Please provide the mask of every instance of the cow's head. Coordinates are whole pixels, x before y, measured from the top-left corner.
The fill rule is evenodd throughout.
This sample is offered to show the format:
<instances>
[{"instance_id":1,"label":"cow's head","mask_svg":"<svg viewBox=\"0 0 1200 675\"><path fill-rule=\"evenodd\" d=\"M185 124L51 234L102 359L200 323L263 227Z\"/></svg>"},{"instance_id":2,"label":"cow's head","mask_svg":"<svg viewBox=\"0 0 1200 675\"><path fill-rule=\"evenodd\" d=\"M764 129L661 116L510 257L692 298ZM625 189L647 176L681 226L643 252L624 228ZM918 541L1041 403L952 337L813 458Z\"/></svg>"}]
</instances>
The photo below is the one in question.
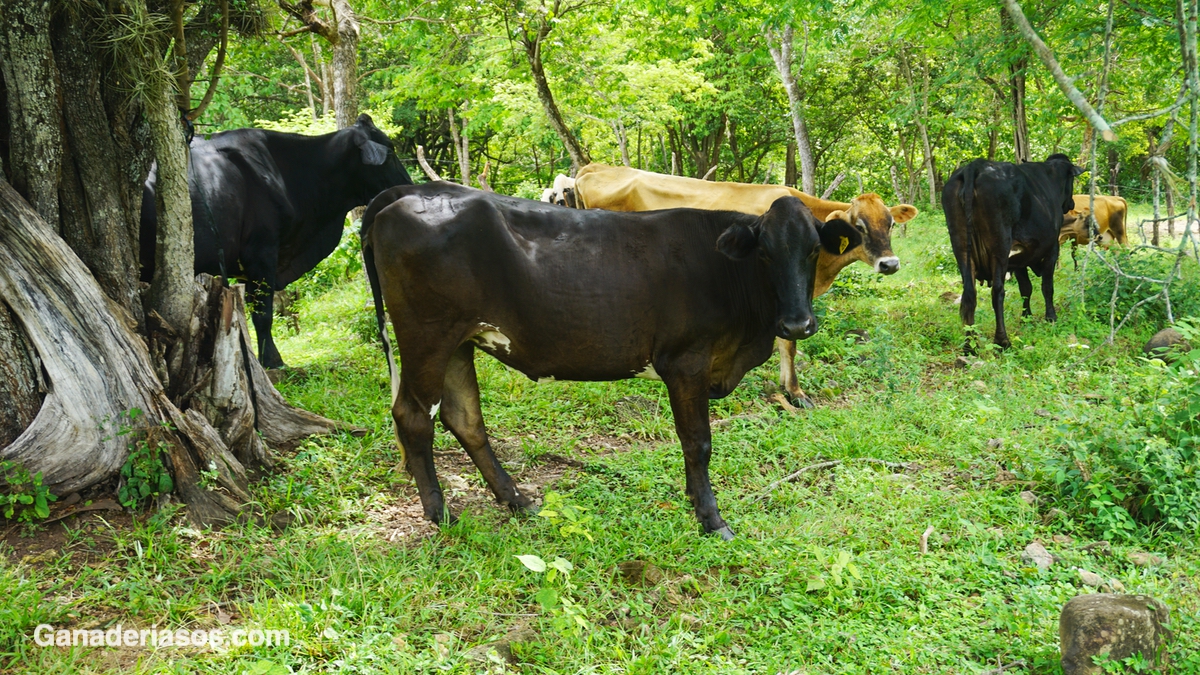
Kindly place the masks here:
<instances>
[{"instance_id":1,"label":"cow's head","mask_svg":"<svg viewBox=\"0 0 1200 675\"><path fill-rule=\"evenodd\" d=\"M374 125L370 115L362 114L352 126L345 130L351 146L346 149L345 165L349 168L353 184L361 186L360 198L366 203L383 190L399 185L412 185L411 178L396 155L392 141Z\"/></svg>"},{"instance_id":2,"label":"cow's head","mask_svg":"<svg viewBox=\"0 0 1200 675\"><path fill-rule=\"evenodd\" d=\"M1056 153L1049 156L1044 163L1053 175L1052 188L1060 190L1060 196L1062 200L1062 214L1067 214L1075 208L1074 199L1074 180L1084 172L1084 168L1073 165L1069 157L1061 153Z\"/></svg>"},{"instance_id":3,"label":"cow's head","mask_svg":"<svg viewBox=\"0 0 1200 675\"><path fill-rule=\"evenodd\" d=\"M809 209L797 198L788 196L777 199L766 213L748 224L734 224L722 233L717 241L717 250L733 260L745 259L755 253L766 268L777 297L776 333L779 337L792 340L804 339L814 334L818 326L812 310L813 286L816 273L818 254L822 249L834 253L845 253L862 244L862 238L858 230L843 220L831 219L823 223L815 218Z\"/></svg>"},{"instance_id":4,"label":"cow's head","mask_svg":"<svg viewBox=\"0 0 1200 675\"><path fill-rule=\"evenodd\" d=\"M857 259L869 264L878 273L889 275L899 271L900 261L892 251L890 237L893 224L906 222L917 216L919 212L913 205L901 204L888 208L880 196L872 192L855 197L850 203L849 208L843 211L835 211L826 216L827 221L832 219L843 220L857 229L863 241L863 245L851 252L838 253L837 255L848 257L847 263Z\"/></svg>"}]
</instances>

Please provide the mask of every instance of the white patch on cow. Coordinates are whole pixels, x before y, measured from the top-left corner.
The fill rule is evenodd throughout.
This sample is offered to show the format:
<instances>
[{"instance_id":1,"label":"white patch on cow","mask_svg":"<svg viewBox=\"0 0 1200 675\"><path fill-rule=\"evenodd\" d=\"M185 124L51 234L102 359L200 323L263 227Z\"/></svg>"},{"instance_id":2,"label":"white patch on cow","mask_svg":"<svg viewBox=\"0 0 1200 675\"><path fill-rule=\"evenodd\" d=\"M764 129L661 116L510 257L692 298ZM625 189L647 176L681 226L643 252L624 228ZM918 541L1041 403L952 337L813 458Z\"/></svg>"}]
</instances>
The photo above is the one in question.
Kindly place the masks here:
<instances>
[{"instance_id":1,"label":"white patch on cow","mask_svg":"<svg viewBox=\"0 0 1200 675\"><path fill-rule=\"evenodd\" d=\"M440 409L441 402L440 400L431 407L429 412L431 420L435 417Z\"/></svg>"},{"instance_id":2,"label":"white patch on cow","mask_svg":"<svg viewBox=\"0 0 1200 675\"><path fill-rule=\"evenodd\" d=\"M656 371L652 363L648 363L643 370L633 375L637 378L661 381L662 379Z\"/></svg>"},{"instance_id":3,"label":"white patch on cow","mask_svg":"<svg viewBox=\"0 0 1200 675\"><path fill-rule=\"evenodd\" d=\"M1024 252L1024 248L1019 244L1014 245L1009 255L1010 258L1018 255Z\"/></svg>"},{"instance_id":4,"label":"white patch on cow","mask_svg":"<svg viewBox=\"0 0 1200 675\"><path fill-rule=\"evenodd\" d=\"M540 384L544 384L549 382L553 382L557 379L553 376L549 376L543 377L538 378L537 383Z\"/></svg>"},{"instance_id":5,"label":"white patch on cow","mask_svg":"<svg viewBox=\"0 0 1200 675\"><path fill-rule=\"evenodd\" d=\"M555 192L554 188L546 188L542 193L540 201L547 203L554 203L554 198Z\"/></svg>"},{"instance_id":6,"label":"white patch on cow","mask_svg":"<svg viewBox=\"0 0 1200 675\"><path fill-rule=\"evenodd\" d=\"M511 353L511 340L496 327L489 324L484 324L484 329L471 338L477 344L485 348L495 350L502 347L506 353Z\"/></svg>"},{"instance_id":7,"label":"white patch on cow","mask_svg":"<svg viewBox=\"0 0 1200 675\"><path fill-rule=\"evenodd\" d=\"M883 264L887 262L894 262L899 266L899 260L897 256L891 256L878 259L875 264L875 270L878 274L881 272Z\"/></svg>"}]
</instances>

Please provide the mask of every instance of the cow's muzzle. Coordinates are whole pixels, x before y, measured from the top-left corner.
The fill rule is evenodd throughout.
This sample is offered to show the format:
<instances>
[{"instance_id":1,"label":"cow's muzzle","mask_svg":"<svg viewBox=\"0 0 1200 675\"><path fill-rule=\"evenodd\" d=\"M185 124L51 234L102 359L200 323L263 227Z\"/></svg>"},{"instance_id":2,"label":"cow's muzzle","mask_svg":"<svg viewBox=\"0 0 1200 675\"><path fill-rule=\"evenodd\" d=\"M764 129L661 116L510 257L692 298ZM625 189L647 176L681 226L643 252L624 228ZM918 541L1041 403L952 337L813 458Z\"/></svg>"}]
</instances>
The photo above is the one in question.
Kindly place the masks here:
<instances>
[{"instance_id":1,"label":"cow's muzzle","mask_svg":"<svg viewBox=\"0 0 1200 675\"><path fill-rule=\"evenodd\" d=\"M889 256L877 260L876 265L876 271L881 274L888 275L896 273L900 268L900 262L897 256Z\"/></svg>"},{"instance_id":2,"label":"cow's muzzle","mask_svg":"<svg viewBox=\"0 0 1200 675\"><path fill-rule=\"evenodd\" d=\"M777 335L782 338L788 340L803 340L813 335L817 331L818 325L817 320L812 317L809 317L798 320L780 319L777 324Z\"/></svg>"}]
</instances>

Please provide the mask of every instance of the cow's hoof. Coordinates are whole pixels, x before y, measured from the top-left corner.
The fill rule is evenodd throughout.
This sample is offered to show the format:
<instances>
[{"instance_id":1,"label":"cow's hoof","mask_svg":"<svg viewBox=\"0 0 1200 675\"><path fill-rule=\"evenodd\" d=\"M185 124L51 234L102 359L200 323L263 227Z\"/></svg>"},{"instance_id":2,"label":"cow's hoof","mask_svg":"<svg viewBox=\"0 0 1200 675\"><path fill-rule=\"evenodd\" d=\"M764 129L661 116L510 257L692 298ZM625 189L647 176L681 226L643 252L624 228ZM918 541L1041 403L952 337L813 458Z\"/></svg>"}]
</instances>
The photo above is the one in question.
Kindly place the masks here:
<instances>
[{"instance_id":1,"label":"cow's hoof","mask_svg":"<svg viewBox=\"0 0 1200 675\"><path fill-rule=\"evenodd\" d=\"M797 395L791 397L791 401L796 408L809 409L815 409L815 404L809 396L802 392Z\"/></svg>"},{"instance_id":2,"label":"cow's hoof","mask_svg":"<svg viewBox=\"0 0 1200 675\"><path fill-rule=\"evenodd\" d=\"M732 541L735 537L735 535L729 526L725 525L719 529L714 531L714 534L720 536L722 540L727 541Z\"/></svg>"}]
</instances>

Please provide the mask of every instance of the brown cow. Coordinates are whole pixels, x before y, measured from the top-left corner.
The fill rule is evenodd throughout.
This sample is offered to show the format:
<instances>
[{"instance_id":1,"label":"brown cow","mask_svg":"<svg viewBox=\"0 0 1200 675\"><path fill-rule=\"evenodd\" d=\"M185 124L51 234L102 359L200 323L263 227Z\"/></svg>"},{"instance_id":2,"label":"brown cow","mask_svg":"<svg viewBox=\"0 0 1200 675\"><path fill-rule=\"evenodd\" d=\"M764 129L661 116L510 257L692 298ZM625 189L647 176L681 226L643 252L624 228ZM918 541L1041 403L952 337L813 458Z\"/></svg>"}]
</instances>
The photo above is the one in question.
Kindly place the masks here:
<instances>
[{"instance_id":1,"label":"brown cow","mask_svg":"<svg viewBox=\"0 0 1200 675\"><path fill-rule=\"evenodd\" d=\"M1099 231L1098 243L1106 247L1115 241L1120 244L1127 244L1126 220L1127 212L1127 203L1123 198L1115 196L1095 195L1095 218ZM1074 207L1065 214L1059 238L1060 244L1073 240L1078 245L1086 245L1090 242L1089 221L1089 195L1077 195L1073 195Z\"/></svg>"},{"instance_id":2,"label":"brown cow","mask_svg":"<svg viewBox=\"0 0 1200 675\"><path fill-rule=\"evenodd\" d=\"M868 264L878 273L890 275L899 270L899 260L891 250L890 235L892 225L910 220L920 213L915 207L905 204L889 207L874 193L859 195L849 203L826 200L806 194L788 186L709 181L654 173L630 168L593 163L581 168L575 180L575 195L580 207L620 211L644 211L684 207L711 210L728 210L757 215L765 213L777 198L788 196L798 197L820 221L840 219L850 223L859 230L864 245L837 253L822 249L819 256L813 292L815 298L827 292L841 269L859 260ZM806 407L812 407L812 401L798 386L795 368L796 345L794 341L779 340L778 347L780 358L780 383L792 400Z\"/></svg>"}]
</instances>

